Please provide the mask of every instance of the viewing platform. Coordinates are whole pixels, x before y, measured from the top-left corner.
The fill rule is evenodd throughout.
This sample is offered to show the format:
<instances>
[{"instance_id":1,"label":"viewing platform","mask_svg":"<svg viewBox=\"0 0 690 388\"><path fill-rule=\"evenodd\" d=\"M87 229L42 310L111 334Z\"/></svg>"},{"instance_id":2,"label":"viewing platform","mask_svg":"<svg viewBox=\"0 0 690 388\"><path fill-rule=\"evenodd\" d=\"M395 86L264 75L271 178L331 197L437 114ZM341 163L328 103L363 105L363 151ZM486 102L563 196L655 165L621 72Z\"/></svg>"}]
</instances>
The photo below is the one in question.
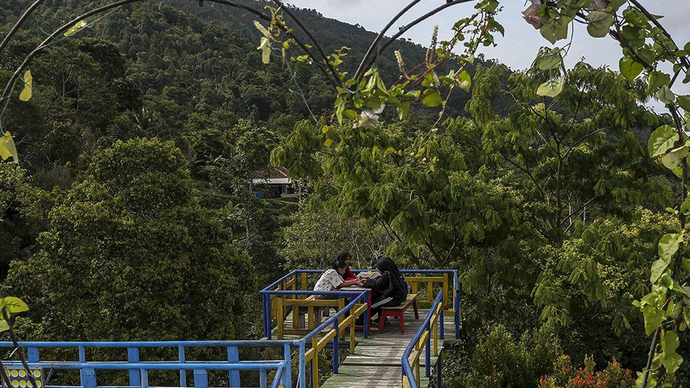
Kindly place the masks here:
<instances>
[{"instance_id":1,"label":"viewing platform","mask_svg":"<svg viewBox=\"0 0 690 388\"><path fill-rule=\"evenodd\" d=\"M311 291L315 280L322 270L296 270L286 275L261 291L264 338L259 340L227 341L72 342L20 342L21 352L14 352L13 360L3 360L3 366L8 370L18 370L17 376L10 378L10 384L20 387L33 387L26 379L27 368L40 388L103 388L224 387L296 388L375 387L427 387L434 369L438 387L442 378L439 357L446 338L460 338L460 305L458 276L455 270L429 270L401 270L409 289L409 295L415 295L419 316L415 317L411 296L402 306L390 307L388 322L381 328L357 324L357 319L369 323L371 294L369 289L355 288L324 292ZM15 346L10 342L1 342L0 346L11 349ZM21 356L25 357L26 365L21 362Z\"/></svg>"}]
</instances>

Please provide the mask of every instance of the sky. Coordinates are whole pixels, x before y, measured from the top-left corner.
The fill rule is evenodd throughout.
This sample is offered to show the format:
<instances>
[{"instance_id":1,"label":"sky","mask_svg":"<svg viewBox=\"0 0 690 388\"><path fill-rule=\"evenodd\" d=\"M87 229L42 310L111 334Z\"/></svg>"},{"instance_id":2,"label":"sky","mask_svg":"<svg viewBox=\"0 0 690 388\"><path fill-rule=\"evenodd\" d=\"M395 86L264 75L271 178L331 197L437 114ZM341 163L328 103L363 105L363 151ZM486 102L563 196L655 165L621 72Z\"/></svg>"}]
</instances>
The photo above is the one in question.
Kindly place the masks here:
<instances>
[{"instance_id":1,"label":"sky","mask_svg":"<svg viewBox=\"0 0 690 388\"><path fill-rule=\"evenodd\" d=\"M479 52L484 54L487 59L493 58L515 70L528 69L541 46L551 47L550 43L541 37L540 33L524 20L521 13L528 6L524 0L501 0L503 9L496 18L504 27L506 32L505 37L496 36L497 47L481 48ZM286 0L287 3L303 8L315 9L326 17L335 19L352 24L358 24L368 30L377 32L381 30L389 20L408 4L410 0ZM575 23L574 39L565 60L566 66L571 67L581 59L595 66L607 65L614 70L618 70L618 61L621 55L621 48L611 37L593 38L587 34L585 26ZM652 14L665 16L660 21L673 37L678 45L682 46L690 40L690 0L642 0L640 1ZM449 8L411 29L404 37L428 47L434 25L439 25L439 39L449 38L451 25L460 18L471 15L475 1ZM402 26L441 4L445 0L423 0L389 30L395 33ZM690 94L690 85L677 85L673 90L678 94ZM661 104L652 102L651 106L659 113L667 111ZM556 45L561 46L568 41L558 41ZM671 73L671 68L661 69Z\"/></svg>"}]
</instances>

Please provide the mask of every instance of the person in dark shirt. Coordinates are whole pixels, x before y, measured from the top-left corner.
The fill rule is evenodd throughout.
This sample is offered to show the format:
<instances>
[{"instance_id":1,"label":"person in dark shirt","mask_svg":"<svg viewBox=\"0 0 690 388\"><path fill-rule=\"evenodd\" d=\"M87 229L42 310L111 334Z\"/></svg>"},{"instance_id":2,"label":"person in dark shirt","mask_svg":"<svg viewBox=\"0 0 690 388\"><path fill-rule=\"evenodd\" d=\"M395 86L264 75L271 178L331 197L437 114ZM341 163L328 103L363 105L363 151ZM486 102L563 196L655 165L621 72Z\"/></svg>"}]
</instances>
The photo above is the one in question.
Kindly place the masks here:
<instances>
[{"instance_id":1,"label":"person in dark shirt","mask_svg":"<svg viewBox=\"0 0 690 388\"><path fill-rule=\"evenodd\" d=\"M375 267L380 276L368 280L364 283L364 287L372 289L375 294L371 308L371 317L380 313L382 307L392 307L400 305L406 300L408 291L404 278L393 261L389 258L383 258L378 260Z\"/></svg>"}]
</instances>

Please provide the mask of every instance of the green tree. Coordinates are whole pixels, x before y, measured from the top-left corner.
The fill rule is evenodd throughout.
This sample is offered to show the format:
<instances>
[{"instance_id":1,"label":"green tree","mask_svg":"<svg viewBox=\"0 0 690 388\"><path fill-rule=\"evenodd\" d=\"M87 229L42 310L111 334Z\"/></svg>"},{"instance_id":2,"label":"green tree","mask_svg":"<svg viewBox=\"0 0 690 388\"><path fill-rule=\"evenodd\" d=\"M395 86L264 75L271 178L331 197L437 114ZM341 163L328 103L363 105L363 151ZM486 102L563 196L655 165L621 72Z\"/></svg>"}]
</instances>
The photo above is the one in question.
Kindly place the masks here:
<instances>
[{"instance_id":1,"label":"green tree","mask_svg":"<svg viewBox=\"0 0 690 388\"><path fill-rule=\"evenodd\" d=\"M670 181L662 170L646 156L642 141L647 139L651 130L667 120L644 107L643 103L648 97L642 82L631 82L605 68L594 68L581 62L566 72L561 93L548 101L534 92L545 77L534 71L509 73L500 66L480 70L475 77L477 84L468 108L476 124L482 131L482 150L488 165L496 176L507 175L502 181L522 191L526 199L524 206L529 210L535 230L548 242L559 245L578 221L585 223L603 215L628 215L644 202L647 207L659 210L671 205L673 200ZM506 98L513 100L504 118L493 108L497 102Z\"/></svg>"},{"instance_id":2,"label":"green tree","mask_svg":"<svg viewBox=\"0 0 690 388\"><path fill-rule=\"evenodd\" d=\"M381 228L374 225L368 225L363 221L344 217L324 211L317 202L312 204L302 203L299 210L293 216L293 223L285 229L282 239L283 247L279 253L285 258L285 270L292 270L300 268L329 268L335 255L343 251L348 251L352 255L353 263L353 268L366 268L370 263L371 259L384 255L392 239Z\"/></svg>"},{"instance_id":3,"label":"green tree","mask_svg":"<svg viewBox=\"0 0 690 388\"><path fill-rule=\"evenodd\" d=\"M45 340L153 340L240 338L246 333L248 314L255 312L252 295L256 287L255 278L249 258L232 247L232 233L199 205L183 155L171 142L135 138L128 142L118 142L112 147L94 154L88 161L83 180L69 191L65 200L50 212L51 229L39 236L41 250L25 262L14 262L7 282L33 306Z\"/></svg>"}]
</instances>

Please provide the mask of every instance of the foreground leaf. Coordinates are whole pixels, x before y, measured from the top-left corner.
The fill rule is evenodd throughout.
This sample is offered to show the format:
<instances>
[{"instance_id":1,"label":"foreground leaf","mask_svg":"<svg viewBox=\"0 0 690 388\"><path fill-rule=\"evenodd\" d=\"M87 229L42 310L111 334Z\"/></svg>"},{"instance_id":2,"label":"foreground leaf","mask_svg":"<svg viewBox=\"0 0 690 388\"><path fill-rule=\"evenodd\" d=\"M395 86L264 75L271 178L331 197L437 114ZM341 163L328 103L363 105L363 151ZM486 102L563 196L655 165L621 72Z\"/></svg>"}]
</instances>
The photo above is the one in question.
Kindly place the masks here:
<instances>
[{"instance_id":1,"label":"foreground leaf","mask_svg":"<svg viewBox=\"0 0 690 388\"><path fill-rule=\"evenodd\" d=\"M660 240L658 244L658 253L661 259L668 263L671 263L673 255L678 251L680 243L683 241L683 235L681 232L676 234L665 234Z\"/></svg>"},{"instance_id":2,"label":"foreground leaf","mask_svg":"<svg viewBox=\"0 0 690 388\"><path fill-rule=\"evenodd\" d=\"M673 127L664 124L655 130L650 137L648 144L649 153L651 157L656 157L665 154L670 149L672 149L680 137Z\"/></svg>"},{"instance_id":3,"label":"foreground leaf","mask_svg":"<svg viewBox=\"0 0 690 388\"><path fill-rule=\"evenodd\" d=\"M469 92L471 87L472 82L470 74L465 70L463 70L458 76L459 83L459 87L465 91L465 92Z\"/></svg>"},{"instance_id":4,"label":"foreground leaf","mask_svg":"<svg viewBox=\"0 0 690 388\"><path fill-rule=\"evenodd\" d=\"M680 147L673 150L667 154L662 157L662 162L669 170L673 170L678 167L680 163L684 158L688 156L688 147Z\"/></svg>"},{"instance_id":5,"label":"foreground leaf","mask_svg":"<svg viewBox=\"0 0 690 388\"><path fill-rule=\"evenodd\" d=\"M604 37L608 34L611 27L614 21L611 13L603 11L591 11L587 16L588 23L587 28L588 33L593 37Z\"/></svg>"},{"instance_id":6,"label":"foreground leaf","mask_svg":"<svg viewBox=\"0 0 690 388\"><path fill-rule=\"evenodd\" d=\"M87 23L86 20L81 20L74 25L68 30L64 33L64 36L68 37L76 33L85 27L86 27Z\"/></svg>"},{"instance_id":7,"label":"foreground leaf","mask_svg":"<svg viewBox=\"0 0 690 388\"><path fill-rule=\"evenodd\" d=\"M553 44L560 40L567 38L568 27L570 22L572 19L568 17L562 17L555 18L548 21L545 25L540 28L540 32L543 37Z\"/></svg>"},{"instance_id":8,"label":"foreground leaf","mask_svg":"<svg viewBox=\"0 0 690 388\"><path fill-rule=\"evenodd\" d=\"M19 99L22 101L29 101L32 97L33 82L32 81L33 79L30 70L24 73L24 78L23 76L24 84L24 88L21 93Z\"/></svg>"},{"instance_id":9,"label":"foreground leaf","mask_svg":"<svg viewBox=\"0 0 690 388\"><path fill-rule=\"evenodd\" d=\"M537 58L536 63L538 69L542 71L546 71L560 67L563 61L560 49L558 48L554 48Z\"/></svg>"},{"instance_id":10,"label":"foreground leaf","mask_svg":"<svg viewBox=\"0 0 690 388\"><path fill-rule=\"evenodd\" d=\"M4 309L8 314L16 314L30 310L27 304L19 298L10 296L0 299L0 309Z\"/></svg>"},{"instance_id":11,"label":"foreground leaf","mask_svg":"<svg viewBox=\"0 0 690 388\"><path fill-rule=\"evenodd\" d=\"M6 130L4 136L0 137L0 156L3 160L7 160L9 157L13 157L14 162L18 163L19 161L18 154L12 137L10 132Z\"/></svg>"},{"instance_id":12,"label":"foreground leaf","mask_svg":"<svg viewBox=\"0 0 690 388\"><path fill-rule=\"evenodd\" d=\"M260 43L260 45L256 48L262 52L262 60L263 64L269 64L270 62L271 46L270 40L266 37L262 37Z\"/></svg>"},{"instance_id":13,"label":"foreground leaf","mask_svg":"<svg viewBox=\"0 0 690 388\"><path fill-rule=\"evenodd\" d=\"M645 331L647 336L651 335L661 324L663 320L664 316L663 310L658 310L655 306L649 305L645 305L642 309L644 317Z\"/></svg>"},{"instance_id":14,"label":"foreground leaf","mask_svg":"<svg viewBox=\"0 0 690 388\"><path fill-rule=\"evenodd\" d=\"M542 83L538 88L536 94L540 96L551 97L555 97L561 93L563 86L564 80L562 77L557 80L552 80Z\"/></svg>"},{"instance_id":15,"label":"foreground leaf","mask_svg":"<svg viewBox=\"0 0 690 388\"><path fill-rule=\"evenodd\" d=\"M632 81L641 73L644 68L642 64L635 62L632 58L626 57L620 59L619 64L620 71L623 76L630 81Z\"/></svg>"},{"instance_id":16,"label":"foreground leaf","mask_svg":"<svg viewBox=\"0 0 690 388\"><path fill-rule=\"evenodd\" d=\"M662 259L657 259L653 264L651 270L651 275L650 280L653 284L654 283L659 279L668 267L669 263L668 263Z\"/></svg>"},{"instance_id":17,"label":"foreground leaf","mask_svg":"<svg viewBox=\"0 0 690 388\"><path fill-rule=\"evenodd\" d=\"M677 334L672 331L667 331L663 330L662 335L661 344L663 352L660 357L662 363L669 373L674 373L683 361L683 358L675 351L679 346L679 339Z\"/></svg>"}]
</instances>

